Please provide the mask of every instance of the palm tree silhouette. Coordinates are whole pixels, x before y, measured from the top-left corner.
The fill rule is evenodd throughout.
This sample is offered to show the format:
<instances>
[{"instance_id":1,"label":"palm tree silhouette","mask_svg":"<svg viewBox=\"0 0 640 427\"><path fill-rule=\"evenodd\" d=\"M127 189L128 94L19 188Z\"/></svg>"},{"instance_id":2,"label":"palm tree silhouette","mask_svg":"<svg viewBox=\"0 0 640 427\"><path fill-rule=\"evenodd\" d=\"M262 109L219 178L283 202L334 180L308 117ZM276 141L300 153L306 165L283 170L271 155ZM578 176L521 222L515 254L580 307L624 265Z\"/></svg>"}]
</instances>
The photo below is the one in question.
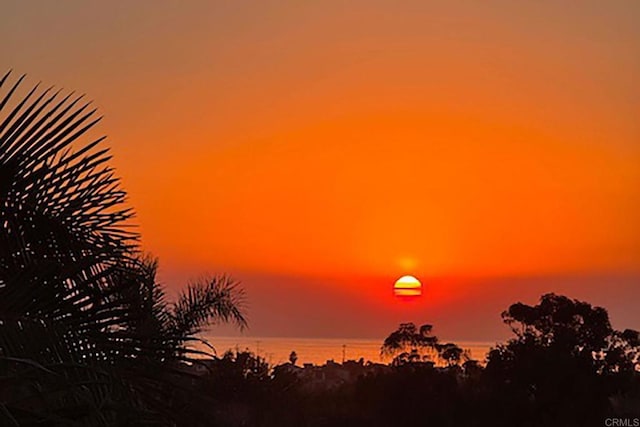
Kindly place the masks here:
<instances>
[{"instance_id":1,"label":"palm tree silhouette","mask_svg":"<svg viewBox=\"0 0 640 427\"><path fill-rule=\"evenodd\" d=\"M183 360L191 360L204 352L188 347L203 328L212 321L233 322L242 328L247 325L242 310L243 294L237 283L225 276L214 276L189 285L175 303L168 302L162 288L156 281L157 260L140 255L138 236L132 223L133 210L125 205L126 195L108 162L111 157L101 138L86 141L86 135L100 120L90 102L72 93L64 96L52 87L41 91L39 83L21 98L17 96L25 76L5 88L11 76L9 71L0 80L0 379L16 386L3 393L0 408L0 425L43 423L94 425L115 425L133 413L144 420L163 410L161 421L168 423L177 416L162 399L167 380L166 369Z\"/></svg>"}]
</instances>

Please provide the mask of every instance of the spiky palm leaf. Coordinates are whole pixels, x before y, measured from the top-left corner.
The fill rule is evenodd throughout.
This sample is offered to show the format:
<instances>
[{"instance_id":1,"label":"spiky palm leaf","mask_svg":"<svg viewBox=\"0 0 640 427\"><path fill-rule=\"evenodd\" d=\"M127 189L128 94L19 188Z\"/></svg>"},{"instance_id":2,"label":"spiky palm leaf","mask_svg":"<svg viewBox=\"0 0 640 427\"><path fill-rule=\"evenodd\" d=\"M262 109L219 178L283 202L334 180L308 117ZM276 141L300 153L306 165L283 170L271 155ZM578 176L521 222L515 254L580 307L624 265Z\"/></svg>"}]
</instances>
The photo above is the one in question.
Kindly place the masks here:
<instances>
[{"instance_id":1,"label":"spiky palm leaf","mask_svg":"<svg viewBox=\"0 0 640 427\"><path fill-rule=\"evenodd\" d=\"M191 356L199 357L209 355L206 351L198 351L191 345L195 342L203 344L208 348L212 348L209 343L198 336L209 324L232 323L243 330L247 325L247 321L243 313L245 302L244 292L239 283L225 275L203 277L188 284L173 304L167 301L163 288L156 281L158 261L148 256L137 259L139 271L143 272L138 279L141 285L133 290L136 294L130 299L134 304L127 309L132 314L126 332L129 337L136 337L136 346L139 350L138 356L158 361L177 360L191 361Z\"/></svg>"},{"instance_id":2,"label":"spiky palm leaf","mask_svg":"<svg viewBox=\"0 0 640 427\"><path fill-rule=\"evenodd\" d=\"M127 328L126 291L134 284L115 280L117 273L126 269L130 254L135 248L137 236L125 226L132 212L122 206L125 196L111 170L104 164L109 158L107 151L99 146L103 138L82 145L74 152L74 147L99 120L87 103L81 104L82 97L63 96L50 88L39 92L38 84L22 98L14 102L23 80L23 75L4 93L0 92L0 321L0 355L4 361L0 373L2 381L14 381L17 385L3 401L5 412L17 414L23 423L54 422L59 424L110 425L113 415L104 404L116 377L98 373L96 366L126 355L113 334ZM31 361L47 369L25 369L24 364L16 361ZM8 72L0 81L0 90L8 83Z\"/></svg>"},{"instance_id":3,"label":"spiky palm leaf","mask_svg":"<svg viewBox=\"0 0 640 427\"><path fill-rule=\"evenodd\" d=\"M112 171L106 164L110 157L107 150L101 147L102 138L86 143L84 139L90 129L100 120L81 96L63 95L50 88L40 92L37 85L14 103L24 75L3 94L10 72L0 80L0 384L11 385L7 396L0 393L0 422L9 425L18 419L29 424L98 425L125 425L127 417L152 425L173 425L179 416L170 405L176 389L174 364L199 353L186 346L208 321L214 320L235 321L241 328L246 323L238 305L241 295L236 285L226 277L191 286L175 305L169 304L155 278L157 264L153 259L137 257L137 236L128 225L133 212L124 206L125 195Z\"/></svg>"},{"instance_id":4,"label":"spiky palm leaf","mask_svg":"<svg viewBox=\"0 0 640 427\"><path fill-rule=\"evenodd\" d=\"M202 331L203 326L209 323L212 319L226 323L232 322L241 328L247 327L247 323L242 313L241 309L244 304L244 293L237 282L225 275L221 275L203 279L190 283L174 305L172 312L174 333L179 336L193 336Z\"/></svg>"},{"instance_id":5,"label":"spiky palm leaf","mask_svg":"<svg viewBox=\"0 0 640 427\"><path fill-rule=\"evenodd\" d=\"M17 319L28 318L67 324L75 333L96 336L118 327L120 288L108 278L135 247L136 235L125 226L133 212L122 206L125 196L111 170L105 163L110 158L107 150L99 147L102 138L84 145L74 152L73 145L101 119L94 117L96 109L88 110L90 103L80 104L82 97L61 96L59 91L52 94L51 88L44 90L37 97L38 84L4 114L25 76L12 85L0 102L0 112L5 117L0 123L0 274L0 313L3 319ZM8 72L0 81L0 90L10 76Z\"/></svg>"}]
</instances>

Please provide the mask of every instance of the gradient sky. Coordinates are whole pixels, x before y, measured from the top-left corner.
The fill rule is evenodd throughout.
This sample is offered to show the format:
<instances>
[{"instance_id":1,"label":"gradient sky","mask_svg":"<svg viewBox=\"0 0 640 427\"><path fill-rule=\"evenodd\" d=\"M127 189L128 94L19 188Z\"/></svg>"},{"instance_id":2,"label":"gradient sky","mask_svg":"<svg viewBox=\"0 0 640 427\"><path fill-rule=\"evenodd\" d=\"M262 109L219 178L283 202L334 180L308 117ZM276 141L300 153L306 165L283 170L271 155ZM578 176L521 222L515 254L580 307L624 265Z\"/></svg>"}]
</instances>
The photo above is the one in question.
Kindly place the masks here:
<instances>
[{"instance_id":1,"label":"gradient sky","mask_svg":"<svg viewBox=\"0 0 640 427\"><path fill-rule=\"evenodd\" d=\"M249 299L250 335L382 337L400 321L435 323L435 332L450 339L491 340L507 336L498 314L515 300L533 303L542 292L557 291L609 308L615 327L640 327L640 200L640 1L308 1L132 1L4 1L0 18L0 70L11 68L37 81L86 92L106 116L99 131L108 135L117 169L137 211L144 248L161 258L161 280L175 291L189 279L205 273L229 272L244 283ZM393 280L404 274L415 274L425 285L424 297L409 303L392 298Z\"/></svg>"}]
</instances>

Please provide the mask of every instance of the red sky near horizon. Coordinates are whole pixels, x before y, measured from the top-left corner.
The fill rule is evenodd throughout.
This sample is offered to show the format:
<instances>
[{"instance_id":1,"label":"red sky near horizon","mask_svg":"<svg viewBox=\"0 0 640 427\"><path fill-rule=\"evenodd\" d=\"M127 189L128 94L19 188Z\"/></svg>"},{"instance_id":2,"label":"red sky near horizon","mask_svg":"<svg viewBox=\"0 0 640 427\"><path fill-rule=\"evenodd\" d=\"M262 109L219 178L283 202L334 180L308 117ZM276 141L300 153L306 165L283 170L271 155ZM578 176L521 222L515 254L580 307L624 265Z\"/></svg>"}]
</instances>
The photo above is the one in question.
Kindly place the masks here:
<instances>
[{"instance_id":1,"label":"red sky near horizon","mask_svg":"<svg viewBox=\"0 0 640 427\"><path fill-rule=\"evenodd\" d=\"M135 207L145 249L161 258L161 279L173 289L205 272L230 272L244 283L249 300L250 334L278 336L382 336L400 321L430 322L449 338L492 340L505 335L498 314L517 299L532 303L545 291L563 292L609 308L615 326L640 328L634 304L640 297L640 67L640 3L633 1L529 2L491 1L215 2L142 1L112 4L94 1L24 2L9 0L0 17L0 68L28 73L31 80L86 92L106 116L99 131L108 135L116 167ZM410 304L392 297L394 279L412 273L425 284L424 296Z\"/></svg>"}]
</instances>

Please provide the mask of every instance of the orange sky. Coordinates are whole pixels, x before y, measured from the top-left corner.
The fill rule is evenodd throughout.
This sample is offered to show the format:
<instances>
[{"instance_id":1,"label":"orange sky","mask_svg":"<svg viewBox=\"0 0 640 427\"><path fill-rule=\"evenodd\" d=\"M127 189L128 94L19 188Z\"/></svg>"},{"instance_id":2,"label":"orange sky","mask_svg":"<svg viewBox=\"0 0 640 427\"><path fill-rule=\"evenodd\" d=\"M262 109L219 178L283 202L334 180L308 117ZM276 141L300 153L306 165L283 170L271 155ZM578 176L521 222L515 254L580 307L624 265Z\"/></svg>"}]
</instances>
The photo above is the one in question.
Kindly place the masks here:
<instances>
[{"instance_id":1,"label":"orange sky","mask_svg":"<svg viewBox=\"0 0 640 427\"><path fill-rule=\"evenodd\" d=\"M604 305L628 327L640 327L640 316L628 317L629 301L640 297L640 88L640 3L635 1L529 2L495 1L203 2L146 1L132 4L70 1L62 3L9 1L0 17L0 68L29 73L31 79L88 92L106 116L100 131L108 134L116 165L138 214L144 247L161 258L163 280L173 287L203 272L230 272L246 283L256 335L379 335L401 320L431 321L452 336L488 340L500 334L499 311L520 298L532 303L541 292L559 289ZM418 275L429 289L416 305L400 305L389 296L394 279L406 273ZM344 315L330 314L329 307L343 307ZM335 330L345 319L352 329ZM289 319L306 314L295 326ZM277 317L269 308L281 303Z\"/></svg>"}]
</instances>

